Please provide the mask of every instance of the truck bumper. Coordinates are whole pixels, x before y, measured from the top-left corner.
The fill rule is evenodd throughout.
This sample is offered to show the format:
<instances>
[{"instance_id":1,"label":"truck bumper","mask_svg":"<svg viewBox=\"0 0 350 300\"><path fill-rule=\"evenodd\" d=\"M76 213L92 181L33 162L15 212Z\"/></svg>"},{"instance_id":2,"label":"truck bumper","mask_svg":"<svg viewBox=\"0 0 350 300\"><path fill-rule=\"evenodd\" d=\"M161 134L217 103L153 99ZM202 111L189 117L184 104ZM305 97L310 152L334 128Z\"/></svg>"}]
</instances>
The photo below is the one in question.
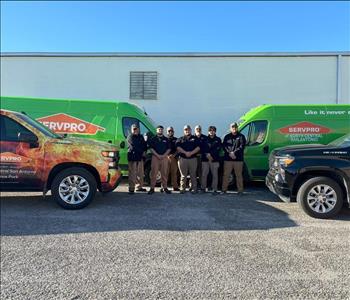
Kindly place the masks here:
<instances>
[{"instance_id":1,"label":"truck bumper","mask_svg":"<svg viewBox=\"0 0 350 300\"><path fill-rule=\"evenodd\" d=\"M266 177L265 182L266 185L272 193L276 194L282 201L287 202L291 202L291 193L289 188L286 183L284 183L279 180L278 180L270 174L269 173Z\"/></svg>"},{"instance_id":2,"label":"truck bumper","mask_svg":"<svg viewBox=\"0 0 350 300\"><path fill-rule=\"evenodd\" d=\"M122 176L121 171L118 167L118 169L109 169L108 180L107 182L102 182L101 185L101 192L104 193L112 192L114 190L118 187L122 179Z\"/></svg>"}]
</instances>

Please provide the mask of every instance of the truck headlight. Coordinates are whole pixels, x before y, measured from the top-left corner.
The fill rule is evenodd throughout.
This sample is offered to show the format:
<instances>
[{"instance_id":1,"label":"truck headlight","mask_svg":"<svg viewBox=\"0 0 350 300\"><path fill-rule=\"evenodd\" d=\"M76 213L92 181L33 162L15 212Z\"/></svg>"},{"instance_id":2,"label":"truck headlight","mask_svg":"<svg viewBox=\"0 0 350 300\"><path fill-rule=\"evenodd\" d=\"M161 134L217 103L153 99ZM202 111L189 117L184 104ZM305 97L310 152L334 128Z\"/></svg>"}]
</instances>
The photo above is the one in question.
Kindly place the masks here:
<instances>
[{"instance_id":1,"label":"truck headlight","mask_svg":"<svg viewBox=\"0 0 350 300\"><path fill-rule=\"evenodd\" d=\"M106 157L113 158L117 157L117 152L113 151L103 151L101 152L102 156Z\"/></svg>"},{"instance_id":2,"label":"truck headlight","mask_svg":"<svg viewBox=\"0 0 350 300\"><path fill-rule=\"evenodd\" d=\"M274 165L276 167L280 166L287 167L293 163L295 159L295 158L289 155L285 156L279 156L275 158Z\"/></svg>"}]
</instances>

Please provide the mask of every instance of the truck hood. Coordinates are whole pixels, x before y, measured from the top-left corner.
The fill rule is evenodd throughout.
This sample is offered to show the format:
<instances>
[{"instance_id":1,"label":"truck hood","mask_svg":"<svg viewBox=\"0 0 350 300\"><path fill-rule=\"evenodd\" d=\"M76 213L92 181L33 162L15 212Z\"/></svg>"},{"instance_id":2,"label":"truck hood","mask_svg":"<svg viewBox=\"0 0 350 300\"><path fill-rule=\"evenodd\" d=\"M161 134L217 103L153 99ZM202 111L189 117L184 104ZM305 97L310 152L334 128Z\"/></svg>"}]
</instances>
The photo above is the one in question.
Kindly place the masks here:
<instances>
[{"instance_id":1,"label":"truck hood","mask_svg":"<svg viewBox=\"0 0 350 300\"><path fill-rule=\"evenodd\" d=\"M276 156L293 155L302 155L305 153L309 153L307 154L314 153L318 153L319 151L330 150L336 148L328 145L316 144L305 144L303 145L296 145L283 147L274 149L273 151L273 155Z\"/></svg>"},{"instance_id":2,"label":"truck hood","mask_svg":"<svg viewBox=\"0 0 350 300\"><path fill-rule=\"evenodd\" d=\"M65 144L75 146L80 146L78 145L85 146L94 147L97 149L107 151L118 151L117 146L114 145L109 143L104 142L96 141L89 139L73 137L65 137L67 138L60 139L56 139L54 143L59 144Z\"/></svg>"}]
</instances>

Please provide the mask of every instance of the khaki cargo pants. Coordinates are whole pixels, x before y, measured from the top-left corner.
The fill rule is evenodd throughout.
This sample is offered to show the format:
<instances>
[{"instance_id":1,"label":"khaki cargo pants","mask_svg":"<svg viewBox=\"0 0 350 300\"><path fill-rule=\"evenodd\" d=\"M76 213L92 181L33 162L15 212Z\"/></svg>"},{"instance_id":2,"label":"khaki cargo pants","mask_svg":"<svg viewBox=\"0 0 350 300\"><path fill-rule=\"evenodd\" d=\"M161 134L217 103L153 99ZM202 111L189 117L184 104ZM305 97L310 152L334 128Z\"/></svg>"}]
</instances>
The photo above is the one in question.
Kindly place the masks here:
<instances>
[{"instance_id":1,"label":"khaki cargo pants","mask_svg":"<svg viewBox=\"0 0 350 300\"><path fill-rule=\"evenodd\" d=\"M186 181L188 173L190 175L191 183L192 190L196 191L197 189L197 180L196 176L197 162L197 158L184 158L180 157L178 161L178 164L181 175L180 186L181 191L186 189Z\"/></svg>"},{"instance_id":2,"label":"khaki cargo pants","mask_svg":"<svg viewBox=\"0 0 350 300\"><path fill-rule=\"evenodd\" d=\"M158 171L161 175L161 183L163 188L165 189L167 188L168 172L168 158L166 157L162 158L164 159L159 159L154 155L152 155L151 166L150 183L150 187L154 189L155 188Z\"/></svg>"},{"instance_id":3,"label":"khaki cargo pants","mask_svg":"<svg viewBox=\"0 0 350 300\"><path fill-rule=\"evenodd\" d=\"M139 161L129 161L128 164L128 173L129 171L128 177L129 187L129 191L134 191L135 189L135 185L136 185L138 189L142 188L144 184L144 164L143 160Z\"/></svg>"},{"instance_id":4,"label":"khaki cargo pants","mask_svg":"<svg viewBox=\"0 0 350 300\"><path fill-rule=\"evenodd\" d=\"M229 178L233 169L235 174L237 187L238 192L243 192L244 187L243 186L243 161L224 161L224 167L223 178L222 191L226 192L228 188L229 180Z\"/></svg>"},{"instance_id":5,"label":"khaki cargo pants","mask_svg":"<svg viewBox=\"0 0 350 300\"><path fill-rule=\"evenodd\" d=\"M178 189L178 180L177 176L178 170L178 162L177 158L173 155L169 155L168 158L168 179L170 175L172 187L175 189Z\"/></svg>"},{"instance_id":6,"label":"khaki cargo pants","mask_svg":"<svg viewBox=\"0 0 350 300\"><path fill-rule=\"evenodd\" d=\"M206 189L207 187L207 180L209 172L209 169L212 175L212 187L213 191L217 191L218 185L218 176L219 162L202 162L202 168L201 187L202 189Z\"/></svg>"}]
</instances>

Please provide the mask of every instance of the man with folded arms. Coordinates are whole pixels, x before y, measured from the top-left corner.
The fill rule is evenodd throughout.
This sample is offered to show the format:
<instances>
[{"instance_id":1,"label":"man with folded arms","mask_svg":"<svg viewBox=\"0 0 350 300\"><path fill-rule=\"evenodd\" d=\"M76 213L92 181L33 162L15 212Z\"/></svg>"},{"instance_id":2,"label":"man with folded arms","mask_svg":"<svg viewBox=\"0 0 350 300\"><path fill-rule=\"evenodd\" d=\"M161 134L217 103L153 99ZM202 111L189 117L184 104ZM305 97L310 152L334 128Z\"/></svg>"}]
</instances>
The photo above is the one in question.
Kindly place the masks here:
<instances>
[{"instance_id":1,"label":"man with folded arms","mask_svg":"<svg viewBox=\"0 0 350 300\"><path fill-rule=\"evenodd\" d=\"M184 128L184 136L178 139L176 143L176 147L180 157L179 158L178 164L181 175L180 186L180 192L181 194L185 193L186 187L186 183L187 175L190 175L192 191L193 194L197 193L197 180L196 176L197 162L196 154L200 151L200 145L199 141L195 136L191 134L191 128L188 124Z\"/></svg>"},{"instance_id":2,"label":"man with folded arms","mask_svg":"<svg viewBox=\"0 0 350 300\"><path fill-rule=\"evenodd\" d=\"M220 157L219 155L222 147L221 139L216 136L216 127L211 125L208 129L208 134L207 138L203 147L203 151L201 159L202 165L201 192L206 192L208 175L210 170L212 177L212 194L217 196L218 182L218 173Z\"/></svg>"},{"instance_id":3,"label":"man with folded arms","mask_svg":"<svg viewBox=\"0 0 350 300\"><path fill-rule=\"evenodd\" d=\"M168 155L170 152L170 144L168 138L163 135L164 128L160 125L156 127L157 132L156 136L152 137L149 142L149 146L152 153L150 181L151 181L151 186L148 194L153 194L155 190L156 178L159 171L161 175L161 180L162 188L165 193L169 194L172 192L167 189L168 169Z\"/></svg>"}]
</instances>

